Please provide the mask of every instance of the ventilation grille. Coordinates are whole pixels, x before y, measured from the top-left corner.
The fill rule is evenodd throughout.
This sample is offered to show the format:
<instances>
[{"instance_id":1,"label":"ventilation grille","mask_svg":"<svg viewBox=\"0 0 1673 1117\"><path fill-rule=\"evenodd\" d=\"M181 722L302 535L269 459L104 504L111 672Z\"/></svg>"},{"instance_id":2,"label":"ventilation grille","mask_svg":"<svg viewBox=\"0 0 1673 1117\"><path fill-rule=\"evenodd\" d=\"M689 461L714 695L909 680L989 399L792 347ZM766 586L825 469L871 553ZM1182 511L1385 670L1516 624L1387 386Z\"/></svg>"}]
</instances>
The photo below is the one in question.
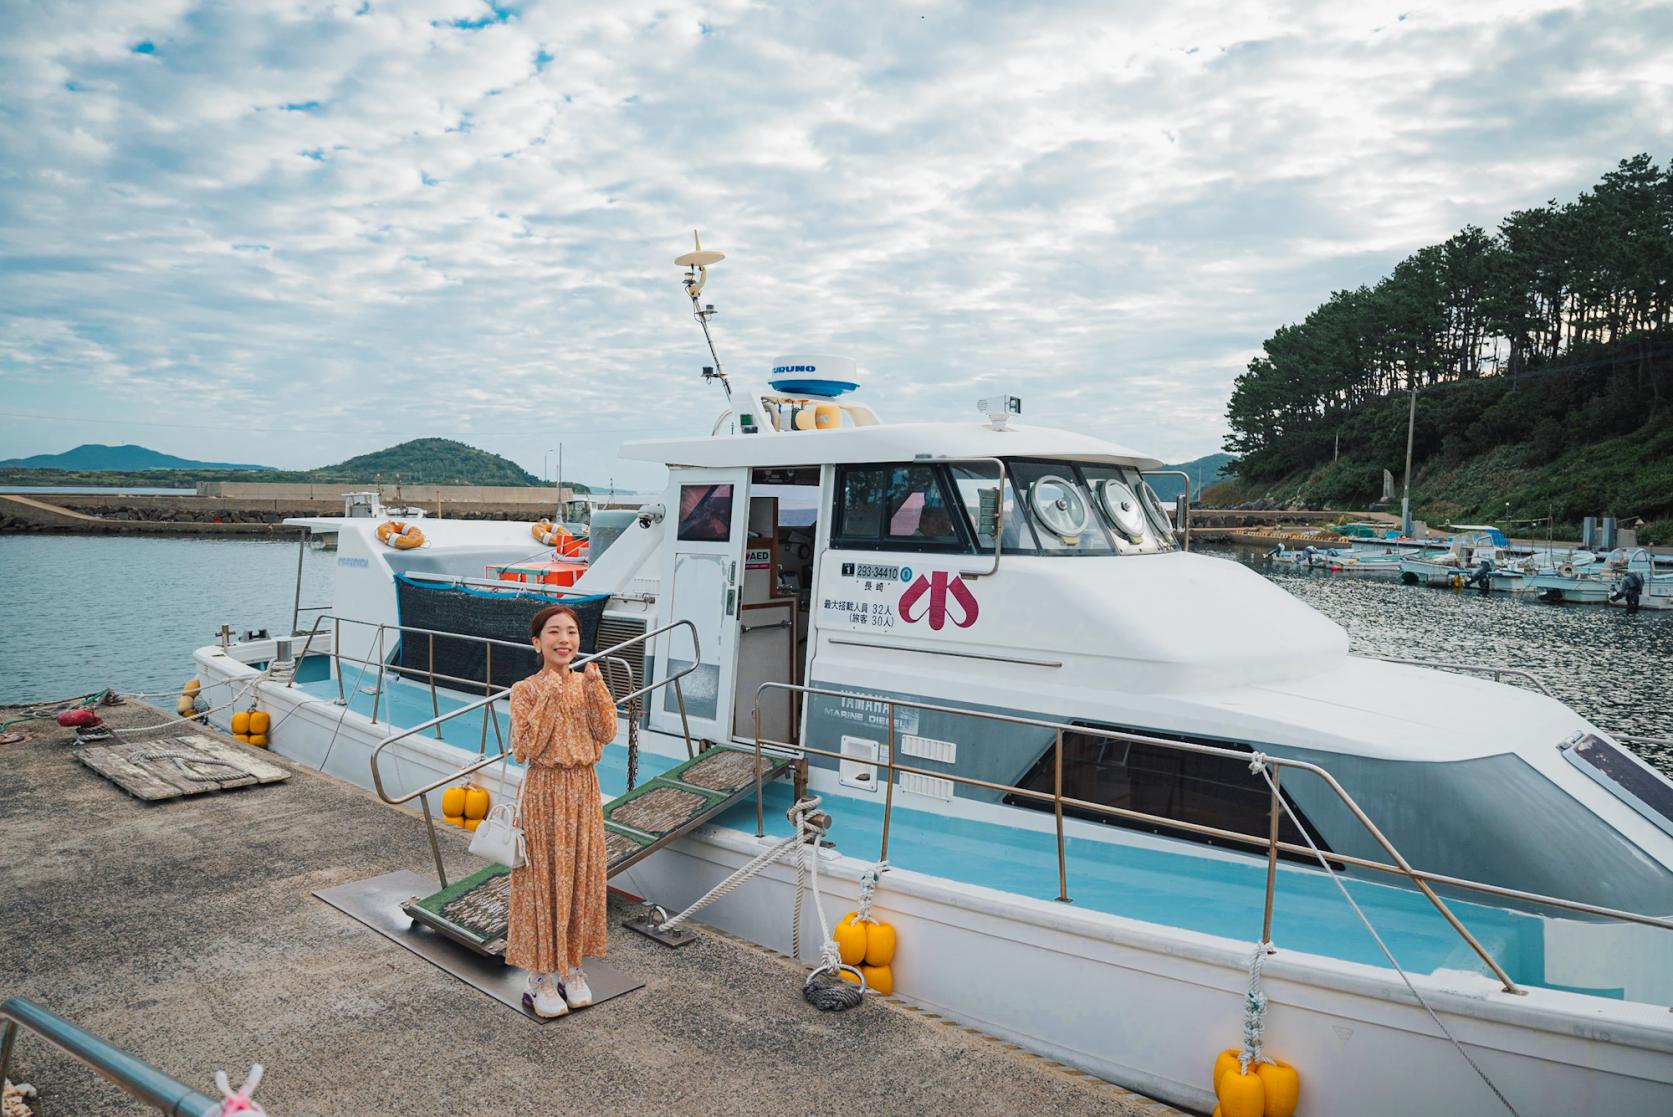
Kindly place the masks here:
<instances>
[{"instance_id":1,"label":"ventilation grille","mask_svg":"<svg viewBox=\"0 0 1673 1117\"><path fill-rule=\"evenodd\" d=\"M644 685L645 642L641 642L612 653L613 657L624 660L631 669L631 680L624 679L620 663L601 663L600 668L614 695L618 699ZM599 622L595 646L600 652L644 634L647 627L646 618L635 615L606 615Z\"/></svg>"},{"instance_id":2,"label":"ventilation grille","mask_svg":"<svg viewBox=\"0 0 1673 1117\"><path fill-rule=\"evenodd\" d=\"M950 764L956 763L957 746L955 742L912 735L906 735L901 738L900 751L905 755Z\"/></svg>"},{"instance_id":3,"label":"ventilation grille","mask_svg":"<svg viewBox=\"0 0 1673 1117\"><path fill-rule=\"evenodd\" d=\"M954 794L954 783L950 780L938 777L906 772L900 772L898 776L898 786L902 792L907 792L944 801L952 801Z\"/></svg>"}]
</instances>

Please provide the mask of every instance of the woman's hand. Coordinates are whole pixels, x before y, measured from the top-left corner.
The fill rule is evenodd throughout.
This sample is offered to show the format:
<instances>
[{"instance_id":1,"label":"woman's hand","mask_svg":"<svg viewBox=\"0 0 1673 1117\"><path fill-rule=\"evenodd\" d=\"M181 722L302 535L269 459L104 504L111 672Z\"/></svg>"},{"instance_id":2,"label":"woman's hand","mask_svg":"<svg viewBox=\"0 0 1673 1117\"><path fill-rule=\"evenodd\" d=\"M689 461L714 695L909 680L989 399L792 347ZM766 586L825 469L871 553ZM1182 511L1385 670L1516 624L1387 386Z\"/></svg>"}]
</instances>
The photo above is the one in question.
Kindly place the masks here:
<instances>
[{"instance_id":1,"label":"woman's hand","mask_svg":"<svg viewBox=\"0 0 1673 1117\"><path fill-rule=\"evenodd\" d=\"M586 663L583 669L583 677L589 680L601 679L601 674L596 661Z\"/></svg>"}]
</instances>

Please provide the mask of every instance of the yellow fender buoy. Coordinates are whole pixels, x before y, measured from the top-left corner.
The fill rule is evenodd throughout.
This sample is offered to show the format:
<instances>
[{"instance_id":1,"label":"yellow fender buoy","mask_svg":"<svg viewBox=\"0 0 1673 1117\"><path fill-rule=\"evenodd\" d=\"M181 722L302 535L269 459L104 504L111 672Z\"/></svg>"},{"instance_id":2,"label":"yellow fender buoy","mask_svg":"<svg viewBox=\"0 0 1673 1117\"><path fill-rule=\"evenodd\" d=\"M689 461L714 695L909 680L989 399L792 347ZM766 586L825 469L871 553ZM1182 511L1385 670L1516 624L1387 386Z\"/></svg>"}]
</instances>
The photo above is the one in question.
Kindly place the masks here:
<instances>
[{"instance_id":1,"label":"yellow fender buoy","mask_svg":"<svg viewBox=\"0 0 1673 1117\"><path fill-rule=\"evenodd\" d=\"M833 937L838 946L841 960L846 965L859 966L866 958L868 937L865 926L854 922L857 913L851 912L836 927Z\"/></svg>"},{"instance_id":2,"label":"yellow fender buoy","mask_svg":"<svg viewBox=\"0 0 1673 1117\"><path fill-rule=\"evenodd\" d=\"M189 717L195 712L195 705L194 698L190 695L182 694L177 702L177 714L183 717Z\"/></svg>"},{"instance_id":3,"label":"yellow fender buoy","mask_svg":"<svg viewBox=\"0 0 1673 1117\"><path fill-rule=\"evenodd\" d=\"M469 821L480 821L486 817L489 809L490 799L487 790L473 786L466 791L465 808L464 813L467 820L467 828L474 830L475 826L469 825Z\"/></svg>"},{"instance_id":4,"label":"yellow fender buoy","mask_svg":"<svg viewBox=\"0 0 1673 1117\"><path fill-rule=\"evenodd\" d=\"M1214 1092L1218 1095L1220 1078L1228 1070L1236 1069L1239 1065L1240 1048L1227 1048L1217 1055L1214 1062L1211 1081Z\"/></svg>"},{"instance_id":5,"label":"yellow fender buoy","mask_svg":"<svg viewBox=\"0 0 1673 1117\"><path fill-rule=\"evenodd\" d=\"M194 677L186 682L183 688L182 694L186 696L195 698L199 694L201 687L200 680Z\"/></svg>"},{"instance_id":6,"label":"yellow fender buoy","mask_svg":"<svg viewBox=\"0 0 1673 1117\"><path fill-rule=\"evenodd\" d=\"M897 942L896 932L892 925L872 918L864 923L866 938L865 963L870 967L887 967L892 964Z\"/></svg>"},{"instance_id":7,"label":"yellow fender buoy","mask_svg":"<svg viewBox=\"0 0 1673 1117\"><path fill-rule=\"evenodd\" d=\"M1257 1072L1243 1073L1241 1067L1236 1067L1223 1074L1218 1084L1218 1098L1224 1117L1263 1117L1265 1105L1264 1084Z\"/></svg>"},{"instance_id":8,"label":"yellow fender buoy","mask_svg":"<svg viewBox=\"0 0 1673 1117\"><path fill-rule=\"evenodd\" d=\"M425 540L424 535L416 525L399 521L387 521L376 528L376 533L381 542L390 547L403 550L416 548L422 546Z\"/></svg>"},{"instance_id":9,"label":"yellow fender buoy","mask_svg":"<svg viewBox=\"0 0 1673 1117\"><path fill-rule=\"evenodd\" d=\"M457 818L461 820L465 812L466 790L463 786L454 786L444 790L441 797L441 805L444 816L451 820Z\"/></svg>"},{"instance_id":10,"label":"yellow fender buoy","mask_svg":"<svg viewBox=\"0 0 1673 1117\"><path fill-rule=\"evenodd\" d=\"M864 965L860 967L869 989L876 991L880 996L891 996L894 988L891 968L886 965L878 966Z\"/></svg>"},{"instance_id":11,"label":"yellow fender buoy","mask_svg":"<svg viewBox=\"0 0 1673 1117\"><path fill-rule=\"evenodd\" d=\"M1280 1059L1262 1063L1256 1069L1256 1074L1261 1078L1264 1089L1264 1117L1293 1117L1297 1109L1299 1096L1299 1074L1291 1065Z\"/></svg>"},{"instance_id":12,"label":"yellow fender buoy","mask_svg":"<svg viewBox=\"0 0 1673 1117\"><path fill-rule=\"evenodd\" d=\"M251 717L249 711L239 711L232 714L230 727L233 734L246 740L250 732L250 725Z\"/></svg>"},{"instance_id":13,"label":"yellow fender buoy","mask_svg":"<svg viewBox=\"0 0 1673 1117\"><path fill-rule=\"evenodd\" d=\"M249 731L252 736L265 736L269 731L271 724L271 717L266 711L254 710L250 712Z\"/></svg>"}]
</instances>

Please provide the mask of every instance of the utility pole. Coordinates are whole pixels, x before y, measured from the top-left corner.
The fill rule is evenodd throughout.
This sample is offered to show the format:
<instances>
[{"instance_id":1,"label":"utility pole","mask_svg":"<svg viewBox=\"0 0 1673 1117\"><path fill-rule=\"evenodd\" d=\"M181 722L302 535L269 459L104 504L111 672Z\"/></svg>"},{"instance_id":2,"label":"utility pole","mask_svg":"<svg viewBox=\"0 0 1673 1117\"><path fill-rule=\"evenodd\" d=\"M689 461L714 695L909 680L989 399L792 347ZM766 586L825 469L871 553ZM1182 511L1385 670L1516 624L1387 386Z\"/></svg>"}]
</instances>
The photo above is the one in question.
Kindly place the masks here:
<instances>
[{"instance_id":1,"label":"utility pole","mask_svg":"<svg viewBox=\"0 0 1673 1117\"><path fill-rule=\"evenodd\" d=\"M1415 423L1415 406L1417 391L1414 373L1409 412L1402 503L1402 534L1407 537L1411 536L1413 527L1409 501L1413 434Z\"/></svg>"}]
</instances>

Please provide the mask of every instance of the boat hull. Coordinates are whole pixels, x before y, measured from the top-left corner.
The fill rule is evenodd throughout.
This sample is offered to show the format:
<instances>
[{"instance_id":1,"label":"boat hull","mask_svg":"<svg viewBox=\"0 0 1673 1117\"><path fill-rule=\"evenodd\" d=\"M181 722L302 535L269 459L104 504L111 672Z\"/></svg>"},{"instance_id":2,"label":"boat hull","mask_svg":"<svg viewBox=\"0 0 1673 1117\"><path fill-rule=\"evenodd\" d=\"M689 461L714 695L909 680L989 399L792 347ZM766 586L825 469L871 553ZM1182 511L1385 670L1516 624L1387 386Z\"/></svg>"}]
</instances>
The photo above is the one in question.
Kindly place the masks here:
<instances>
[{"instance_id":1,"label":"boat hull","mask_svg":"<svg viewBox=\"0 0 1673 1117\"><path fill-rule=\"evenodd\" d=\"M875 909L898 928L895 988L911 1002L1174 1105L1206 1112L1215 1106L1208 1079L1215 1052L1238 1043L1252 943L1116 916L895 867L884 876ZM1265 962L1267 1050L1300 1068L1303 1114L1356 1113L1370 1117L1489 1112L1497 1102L1391 970L1283 949ZM1480 974L1444 972L1412 978L1472 1057L1523 1114L1604 1115L1673 1110L1673 1025L1665 1008L1536 989L1514 997ZM304 691L257 679L251 666L206 648L196 658L205 686L246 687L273 716L273 750L361 786L370 785L370 753L395 730ZM675 911L682 909L761 852L764 843L751 833L714 824L700 828L615 879L616 886ZM790 953L795 866L779 862L703 912L700 920L774 950ZM420 736L393 745L382 764L387 793L395 797L459 770L475 753ZM860 873L871 867L871 849L822 861L823 911L829 924L857 905ZM842 850L845 797L817 770L812 777L835 821L831 836ZM819 921L808 911L802 920L801 958L817 960ZM684 747L658 734L647 734L646 749L680 756Z\"/></svg>"}]
</instances>

